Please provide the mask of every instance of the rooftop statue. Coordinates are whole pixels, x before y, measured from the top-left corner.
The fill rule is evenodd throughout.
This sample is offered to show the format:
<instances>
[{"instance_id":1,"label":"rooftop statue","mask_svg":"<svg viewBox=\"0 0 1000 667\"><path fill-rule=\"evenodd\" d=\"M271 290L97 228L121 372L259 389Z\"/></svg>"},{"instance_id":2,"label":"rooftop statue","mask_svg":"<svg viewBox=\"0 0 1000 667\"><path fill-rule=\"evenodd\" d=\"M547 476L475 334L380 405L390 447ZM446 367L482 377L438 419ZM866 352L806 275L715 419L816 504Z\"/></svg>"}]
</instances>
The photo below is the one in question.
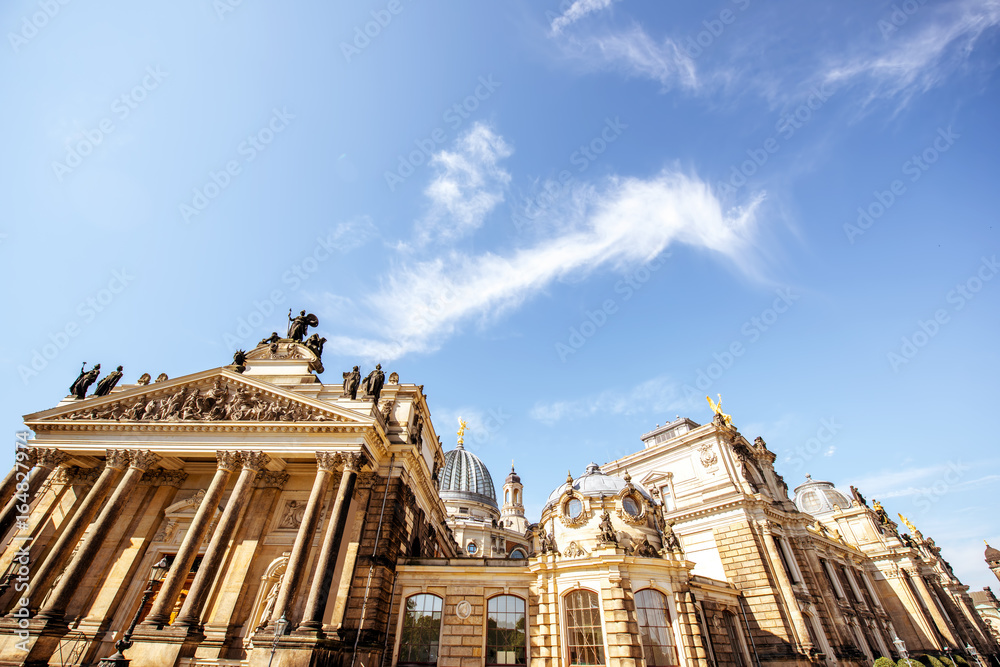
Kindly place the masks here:
<instances>
[{"instance_id":1,"label":"rooftop statue","mask_svg":"<svg viewBox=\"0 0 1000 667\"><path fill-rule=\"evenodd\" d=\"M123 366L119 365L116 370L110 373L102 379L101 379L96 388L93 395L96 396L104 396L110 393L122 377Z\"/></svg>"},{"instance_id":2,"label":"rooftop statue","mask_svg":"<svg viewBox=\"0 0 1000 667\"><path fill-rule=\"evenodd\" d=\"M354 366L352 371L343 373L344 382L343 389L344 387L343 396L348 397L352 400L356 400L360 381L360 375L359 366Z\"/></svg>"},{"instance_id":3,"label":"rooftop statue","mask_svg":"<svg viewBox=\"0 0 1000 667\"><path fill-rule=\"evenodd\" d=\"M290 311L288 317L289 323L288 334L287 338L301 343L305 336L308 327L318 327L318 319L315 315L311 313L307 315L305 310L300 311L300 315L293 318Z\"/></svg>"},{"instance_id":4,"label":"rooftop statue","mask_svg":"<svg viewBox=\"0 0 1000 667\"><path fill-rule=\"evenodd\" d=\"M718 403L715 403L708 395L706 398L714 413L726 426L732 426L731 416L722 412L722 403L721 394L717 394L718 399Z\"/></svg>"},{"instance_id":5,"label":"rooftop statue","mask_svg":"<svg viewBox=\"0 0 1000 667\"><path fill-rule=\"evenodd\" d=\"M377 404L384 383L385 377L380 364L377 364L375 370L369 373L364 380L361 385L365 395L371 395Z\"/></svg>"},{"instance_id":6,"label":"rooftop statue","mask_svg":"<svg viewBox=\"0 0 1000 667\"><path fill-rule=\"evenodd\" d=\"M90 371L85 371L86 361L82 365L80 374L76 380L70 387L70 393L78 399L85 398L87 390L97 379L100 373L100 364L96 364Z\"/></svg>"}]
</instances>

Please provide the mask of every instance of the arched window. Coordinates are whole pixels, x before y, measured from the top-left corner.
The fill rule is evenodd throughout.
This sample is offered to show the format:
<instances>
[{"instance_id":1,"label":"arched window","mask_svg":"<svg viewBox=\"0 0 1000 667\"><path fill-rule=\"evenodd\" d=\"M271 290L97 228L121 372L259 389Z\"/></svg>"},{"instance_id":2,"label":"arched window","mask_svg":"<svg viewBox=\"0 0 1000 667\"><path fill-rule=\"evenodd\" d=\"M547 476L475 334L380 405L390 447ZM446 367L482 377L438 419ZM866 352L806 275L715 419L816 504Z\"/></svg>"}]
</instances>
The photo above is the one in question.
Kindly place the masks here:
<instances>
[{"instance_id":1,"label":"arched window","mask_svg":"<svg viewBox=\"0 0 1000 667\"><path fill-rule=\"evenodd\" d=\"M679 664L674 644L671 617L666 596L653 589L643 589L635 593L635 602L640 638L647 667L673 666Z\"/></svg>"},{"instance_id":2,"label":"arched window","mask_svg":"<svg viewBox=\"0 0 1000 667\"><path fill-rule=\"evenodd\" d=\"M571 518L577 518L583 511L583 503L577 498L571 498L566 505L566 514Z\"/></svg>"},{"instance_id":3,"label":"arched window","mask_svg":"<svg viewBox=\"0 0 1000 667\"><path fill-rule=\"evenodd\" d=\"M500 595L489 599L487 603L487 622L486 665L526 665L526 624L525 603L523 599L512 595Z\"/></svg>"},{"instance_id":4,"label":"arched window","mask_svg":"<svg viewBox=\"0 0 1000 667\"><path fill-rule=\"evenodd\" d=\"M526 558L526 554L523 550L519 548L515 548L510 554L510 559L522 559Z\"/></svg>"},{"instance_id":5,"label":"arched window","mask_svg":"<svg viewBox=\"0 0 1000 667\"><path fill-rule=\"evenodd\" d=\"M442 603L442 598L429 594L417 594L406 599L398 665L436 665L438 659Z\"/></svg>"},{"instance_id":6,"label":"arched window","mask_svg":"<svg viewBox=\"0 0 1000 667\"><path fill-rule=\"evenodd\" d=\"M566 613L567 644L571 665L603 665L605 661L602 630L598 595L588 590L574 590L564 597Z\"/></svg>"},{"instance_id":7,"label":"arched window","mask_svg":"<svg viewBox=\"0 0 1000 667\"><path fill-rule=\"evenodd\" d=\"M520 494L518 489L514 489L513 496L513 501L515 505L520 504Z\"/></svg>"},{"instance_id":8,"label":"arched window","mask_svg":"<svg viewBox=\"0 0 1000 667\"><path fill-rule=\"evenodd\" d=\"M508 488L504 493L504 502L505 504L509 504L510 500L510 491Z\"/></svg>"}]
</instances>

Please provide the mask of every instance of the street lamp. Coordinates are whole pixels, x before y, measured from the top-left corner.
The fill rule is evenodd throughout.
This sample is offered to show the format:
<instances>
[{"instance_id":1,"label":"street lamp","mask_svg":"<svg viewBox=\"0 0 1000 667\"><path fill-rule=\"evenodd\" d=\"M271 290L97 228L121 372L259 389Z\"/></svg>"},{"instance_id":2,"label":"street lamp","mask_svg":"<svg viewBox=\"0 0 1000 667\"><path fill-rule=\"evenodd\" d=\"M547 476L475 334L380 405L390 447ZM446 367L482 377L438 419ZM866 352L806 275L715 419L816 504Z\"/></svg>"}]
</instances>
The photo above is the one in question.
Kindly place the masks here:
<instances>
[{"instance_id":1,"label":"street lamp","mask_svg":"<svg viewBox=\"0 0 1000 667\"><path fill-rule=\"evenodd\" d=\"M908 656L906 649L905 642L895 634L892 642L897 651L903 660L905 660L907 666L909 665Z\"/></svg>"},{"instance_id":2,"label":"street lamp","mask_svg":"<svg viewBox=\"0 0 1000 667\"><path fill-rule=\"evenodd\" d=\"M983 667L983 664L979 654L975 647L969 643L965 648L969 655L973 657L979 665L981 667Z\"/></svg>"},{"instance_id":3,"label":"street lamp","mask_svg":"<svg viewBox=\"0 0 1000 667\"><path fill-rule=\"evenodd\" d=\"M139 622L141 614L153 593L153 585L164 577L169 567L165 556L158 562L152 566L150 578L138 608L128 629L120 640L115 643L116 653L111 656L100 661L98 667L128 667L130 661L123 656L123 651L132 647L133 643L130 638Z\"/></svg>"},{"instance_id":4,"label":"street lamp","mask_svg":"<svg viewBox=\"0 0 1000 667\"><path fill-rule=\"evenodd\" d=\"M275 630L268 666L270 667L280 640L280 637L283 636L289 625L289 622L284 611L280 618L275 623Z\"/></svg>"},{"instance_id":5,"label":"street lamp","mask_svg":"<svg viewBox=\"0 0 1000 667\"><path fill-rule=\"evenodd\" d=\"M951 645L945 645L944 649L947 655L949 662L953 665L955 664L952 660L951 654L952 650L950 646Z\"/></svg>"}]
</instances>

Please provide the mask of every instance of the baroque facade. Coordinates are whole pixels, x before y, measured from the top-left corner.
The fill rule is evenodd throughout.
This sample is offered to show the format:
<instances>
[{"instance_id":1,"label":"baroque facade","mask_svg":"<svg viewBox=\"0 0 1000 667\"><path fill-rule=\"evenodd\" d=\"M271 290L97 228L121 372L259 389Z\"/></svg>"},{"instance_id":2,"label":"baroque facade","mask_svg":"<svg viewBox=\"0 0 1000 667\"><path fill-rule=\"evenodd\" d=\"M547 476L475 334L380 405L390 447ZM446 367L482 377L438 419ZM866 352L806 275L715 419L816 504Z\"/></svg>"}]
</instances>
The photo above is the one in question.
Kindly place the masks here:
<instances>
[{"instance_id":1,"label":"baroque facade","mask_svg":"<svg viewBox=\"0 0 1000 667\"><path fill-rule=\"evenodd\" d=\"M643 449L602 466L594 463L554 487L536 523L525 517L521 479L512 466L497 496L489 470L461 441L445 453L422 388L376 369L362 382L357 368L336 385L320 383L322 339L301 340L311 322L304 313L286 339L273 335L229 366L177 378L117 386L118 376L87 398L85 373L58 406L24 417L33 434L0 488L4 508L0 520L0 665L91 665L119 651L137 667L228 665L364 666L431 664L466 667L502 664L744 667L822 664L870 665L877 656L899 657L893 640L901 638L910 654L960 652L967 646L996 661L997 643L933 540L911 527L903 534L879 504L810 478L790 494L763 439L746 440L721 411L705 426L682 418L642 436Z\"/></svg>"}]
</instances>

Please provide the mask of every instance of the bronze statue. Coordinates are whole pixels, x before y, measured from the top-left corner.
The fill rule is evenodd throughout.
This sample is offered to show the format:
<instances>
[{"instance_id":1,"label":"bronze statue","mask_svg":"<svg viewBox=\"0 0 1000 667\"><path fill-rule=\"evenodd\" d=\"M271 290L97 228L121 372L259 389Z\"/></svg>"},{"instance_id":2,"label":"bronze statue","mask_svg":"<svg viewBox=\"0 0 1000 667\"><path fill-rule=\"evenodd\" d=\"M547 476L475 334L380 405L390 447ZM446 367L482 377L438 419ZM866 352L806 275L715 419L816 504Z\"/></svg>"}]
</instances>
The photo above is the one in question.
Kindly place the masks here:
<instances>
[{"instance_id":1,"label":"bronze statue","mask_svg":"<svg viewBox=\"0 0 1000 667\"><path fill-rule=\"evenodd\" d=\"M599 541L604 543L615 544L618 542L616 532L611 521L609 512L605 511L602 516L599 526L600 532Z\"/></svg>"},{"instance_id":2,"label":"bronze statue","mask_svg":"<svg viewBox=\"0 0 1000 667\"><path fill-rule=\"evenodd\" d=\"M674 532L672 523L667 523L663 532L663 547L672 551L681 551L681 546L678 537Z\"/></svg>"},{"instance_id":3,"label":"bronze statue","mask_svg":"<svg viewBox=\"0 0 1000 667\"><path fill-rule=\"evenodd\" d=\"M860 492L854 485L850 486L850 490L854 499L862 506L866 505L865 499Z\"/></svg>"},{"instance_id":4,"label":"bronze statue","mask_svg":"<svg viewBox=\"0 0 1000 667\"><path fill-rule=\"evenodd\" d=\"M84 362L81 368L81 372L77 379L70 387L70 393L74 395L77 399L81 399L85 398L86 392L90 385L96 381L100 372L100 364L96 364L90 371L85 371L86 362Z\"/></svg>"},{"instance_id":5,"label":"bronze statue","mask_svg":"<svg viewBox=\"0 0 1000 667\"><path fill-rule=\"evenodd\" d=\"M243 350L237 350L233 356L233 364L236 372L242 374L246 369L246 352Z\"/></svg>"},{"instance_id":6,"label":"bronze statue","mask_svg":"<svg viewBox=\"0 0 1000 667\"><path fill-rule=\"evenodd\" d=\"M321 338L318 334L314 333L304 342L305 346L315 353L317 357L321 357L322 355L324 345L327 340L325 337Z\"/></svg>"},{"instance_id":7,"label":"bronze statue","mask_svg":"<svg viewBox=\"0 0 1000 667\"><path fill-rule=\"evenodd\" d=\"M642 540L635 544L632 549L632 555L640 557L656 557L659 555L655 548L650 544L647 537L643 535Z\"/></svg>"},{"instance_id":8,"label":"bronze statue","mask_svg":"<svg viewBox=\"0 0 1000 667\"><path fill-rule=\"evenodd\" d=\"M361 384L365 396L371 395L377 404L383 386L385 377L380 364L377 364L375 370L369 373Z\"/></svg>"},{"instance_id":9,"label":"bronze statue","mask_svg":"<svg viewBox=\"0 0 1000 667\"><path fill-rule=\"evenodd\" d=\"M94 392L93 396L104 396L110 393L122 377L123 366L119 365L116 370L110 373L102 379L101 379Z\"/></svg>"},{"instance_id":10,"label":"bronze statue","mask_svg":"<svg viewBox=\"0 0 1000 667\"><path fill-rule=\"evenodd\" d=\"M360 381L360 375L359 366L354 366L352 371L343 373L344 383L343 397L349 397L353 400L356 400Z\"/></svg>"},{"instance_id":11,"label":"bronze statue","mask_svg":"<svg viewBox=\"0 0 1000 667\"><path fill-rule=\"evenodd\" d=\"M300 311L300 315L292 318L290 309L288 317L289 323L288 334L287 338L301 343L309 326L315 327L318 326L318 318L313 314L306 314L305 310Z\"/></svg>"},{"instance_id":12,"label":"bronze statue","mask_svg":"<svg viewBox=\"0 0 1000 667\"><path fill-rule=\"evenodd\" d=\"M276 343L281 340L277 332L273 332L270 336L262 340L258 344L258 346L268 345L274 343Z\"/></svg>"}]
</instances>

